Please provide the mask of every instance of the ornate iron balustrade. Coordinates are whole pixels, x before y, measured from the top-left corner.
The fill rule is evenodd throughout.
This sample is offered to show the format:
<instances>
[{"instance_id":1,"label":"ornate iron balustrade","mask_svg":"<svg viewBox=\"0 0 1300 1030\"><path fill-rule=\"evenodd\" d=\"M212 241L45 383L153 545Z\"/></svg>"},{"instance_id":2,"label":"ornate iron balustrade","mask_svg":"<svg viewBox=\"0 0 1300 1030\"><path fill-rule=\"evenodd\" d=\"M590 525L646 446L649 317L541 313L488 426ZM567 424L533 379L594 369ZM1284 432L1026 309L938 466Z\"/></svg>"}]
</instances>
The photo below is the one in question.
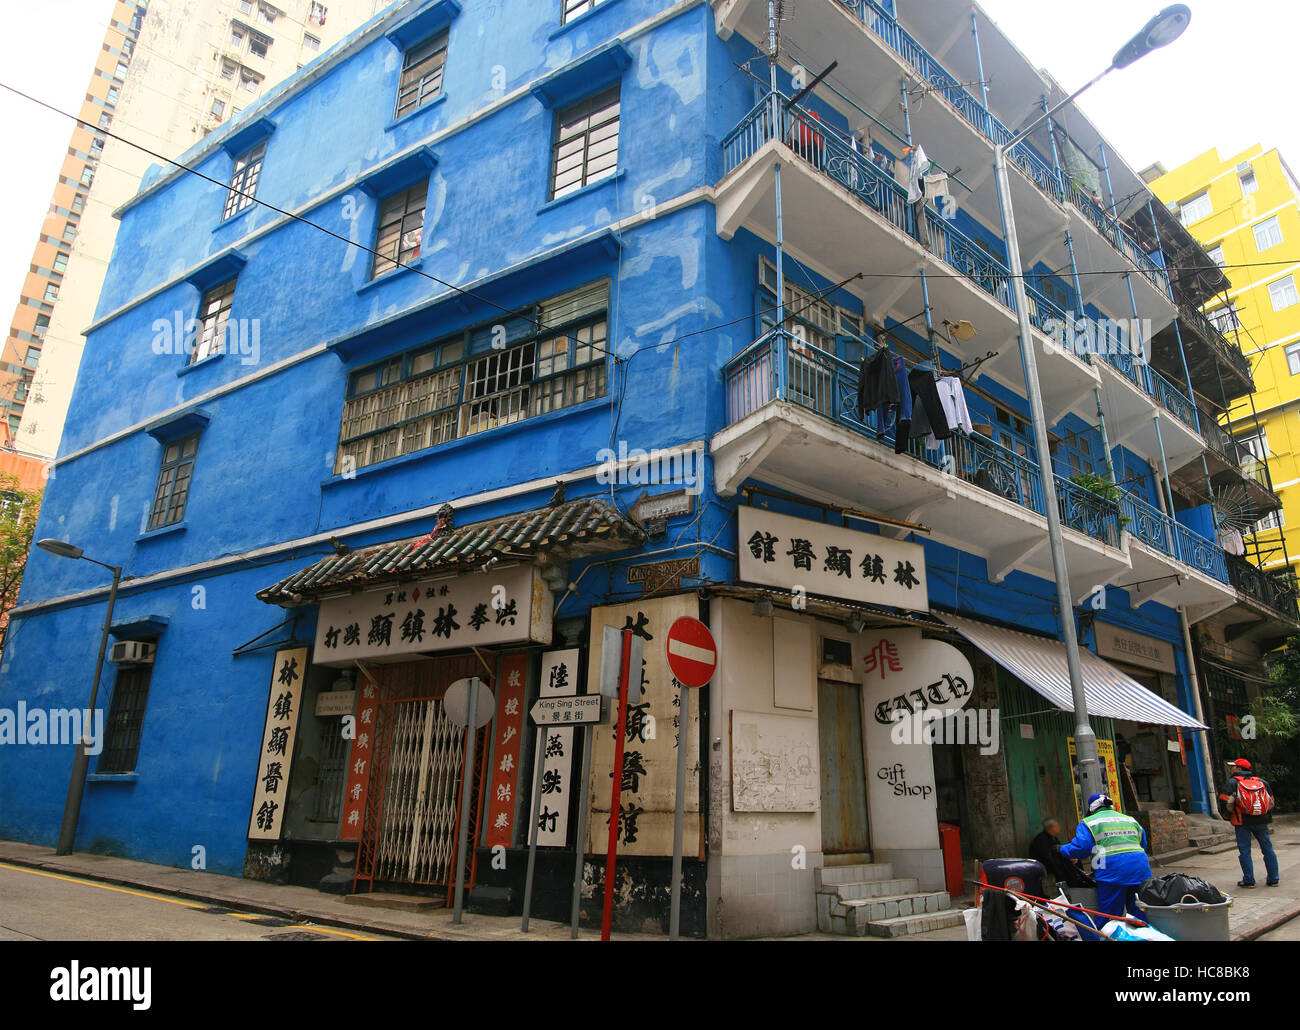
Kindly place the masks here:
<instances>
[{"instance_id":1,"label":"ornate iron balustrade","mask_svg":"<svg viewBox=\"0 0 1300 1030\"><path fill-rule=\"evenodd\" d=\"M1188 325L1228 361L1245 379L1253 384L1253 375L1250 363L1239 347L1228 341L1224 333L1200 312L1186 305L1178 304L1178 317L1183 323Z\"/></svg>"},{"instance_id":2,"label":"ornate iron balustrade","mask_svg":"<svg viewBox=\"0 0 1300 1030\"><path fill-rule=\"evenodd\" d=\"M1162 374L1148 365L1146 369L1150 384L1149 393L1168 411L1189 427L1199 431L1196 408L1192 401L1168 379Z\"/></svg>"},{"instance_id":3,"label":"ornate iron balustrade","mask_svg":"<svg viewBox=\"0 0 1300 1030\"><path fill-rule=\"evenodd\" d=\"M1297 588L1292 576L1268 572L1235 555L1225 555L1230 584L1240 592L1292 620L1297 618Z\"/></svg>"},{"instance_id":4,"label":"ornate iron balustrade","mask_svg":"<svg viewBox=\"0 0 1300 1030\"><path fill-rule=\"evenodd\" d=\"M1125 529L1141 542L1193 568L1222 582L1228 582L1225 554L1216 542L1202 536L1168 516L1132 493L1125 493L1119 502Z\"/></svg>"}]
</instances>

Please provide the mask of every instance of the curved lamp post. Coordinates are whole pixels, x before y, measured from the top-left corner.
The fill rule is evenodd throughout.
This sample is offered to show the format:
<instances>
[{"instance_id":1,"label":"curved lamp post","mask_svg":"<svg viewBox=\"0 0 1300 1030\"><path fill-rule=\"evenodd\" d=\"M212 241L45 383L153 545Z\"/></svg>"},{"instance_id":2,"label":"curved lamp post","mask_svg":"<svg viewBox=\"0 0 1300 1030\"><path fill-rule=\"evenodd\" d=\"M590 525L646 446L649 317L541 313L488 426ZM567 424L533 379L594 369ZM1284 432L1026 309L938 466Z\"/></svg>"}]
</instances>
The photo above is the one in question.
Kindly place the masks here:
<instances>
[{"instance_id":1,"label":"curved lamp post","mask_svg":"<svg viewBox=\"0 0 1300 1030\"><path fill-rule=\"evenodd\" d=\"M1061 614L1063 640L1076 719L1075 746L1084 797L1106 790L1106 779L1099 761L1096 738L1089 719L1070 590L1051 455L1029 318L1029 311L1007 170L1006 154L1038 126L1116 68L1125 68L1150 52L1178 39L1190 22L1191 12L1185 4L1175 4L1160 11L1116 53L1109 67L994 150L995 177L1005 226L1008 261L1015 297L1020 347L1043 488L1051 556Z\"/></svg>"},{"instance_id":2,"label":"curved lamp post","mask_svg":"<svg viewBox=\"0 0 1300 1030\"><path fill-rule=\"evenodd\" d=\"M88 715L93 718L117 592L123 569L86 556L81 548L69 543L51 538L38 540L36 546L47 552L60 557L85 560L110 570L113 574L88 707ZM57 855L72 854L89 761L89 726L83 726L83 738L77 745L56 851Z\"/></svg>"}]
</instances>

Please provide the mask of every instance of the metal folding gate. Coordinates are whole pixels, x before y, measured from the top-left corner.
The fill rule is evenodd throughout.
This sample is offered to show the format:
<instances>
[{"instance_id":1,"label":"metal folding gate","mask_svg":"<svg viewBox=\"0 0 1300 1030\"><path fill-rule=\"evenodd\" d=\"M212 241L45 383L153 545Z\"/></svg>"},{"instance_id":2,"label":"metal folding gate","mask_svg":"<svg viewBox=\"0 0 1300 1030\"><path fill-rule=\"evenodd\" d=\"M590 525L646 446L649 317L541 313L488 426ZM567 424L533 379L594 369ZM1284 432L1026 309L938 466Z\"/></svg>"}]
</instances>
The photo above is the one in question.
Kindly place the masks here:
<instances>
[{"instance_id":1,"label":"metal folding gate","mask_svg":"<svg viewBox=\"0 0 1300 1030\"><path fill-rule=\"evenodd\" d=\"M445 717L442 699L448 687L458 679L476 675L491 687L485 668L473 655L375 667L378 682L372 773L360 842L354 888L372 890L380 883L439 886L454 887L462 776L464 769L464 733ZM486 761L485 730L480 731L472 786L469 841L476 840L482 803L481 792ZM465 857L467 885L474 883L473 846Z\"/></svg>"}]
</instances>

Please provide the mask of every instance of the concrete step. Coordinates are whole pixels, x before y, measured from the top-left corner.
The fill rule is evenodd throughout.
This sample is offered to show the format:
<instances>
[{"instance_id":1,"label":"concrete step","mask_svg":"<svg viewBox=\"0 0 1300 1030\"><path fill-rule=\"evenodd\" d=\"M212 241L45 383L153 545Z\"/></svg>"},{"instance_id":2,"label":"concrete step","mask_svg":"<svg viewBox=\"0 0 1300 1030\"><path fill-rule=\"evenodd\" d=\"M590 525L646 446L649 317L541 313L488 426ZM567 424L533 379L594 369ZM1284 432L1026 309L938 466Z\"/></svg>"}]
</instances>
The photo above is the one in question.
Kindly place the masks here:
<instances>
[{"instance_id":1,"label":"concrete step","mask_svg":"<svg viewBox=\"0 0 1300 1030\"><path fill-rule=\"evenodd\" d=\"M948 909L934 913L890 918L873 921L866 924L866 934L872 936L890 938L922 933L964 924L964 916L960 910Z\"/></svg>"},{"instance_id":2,"label":"concrete step","mask_svg":"<svg viewBox=\"0 0 1300 1030\"><path fill-rule=\"evenodd\" d=\"M842 901L885 896L897 896L917 893L920 884L916 878L909 877L853 883L829 884L823 886L817 893L830 895Z\"/></svg>"},{"instance_id":3,"label":"concrete step","mask_svg":"<svg viewBox=\"0 0 1300 1030\"><path fill-rule=\"evenodd\" d=\"M826 886L841 884L870 882L890 879L894 878L892 863L863 863L858 864L822 867L814 870L815 891L820 891Z\"/></svg>"},{"instance_id":4,"label":"concrete step","mask_svg":"<svg viewBox=\"0 0 1300 1030\"><path fill-rule=\"evenodd\" d=\"M1216 833L1204 833L1189 837L1189 845L1193 847L1202 848L1212 847L1219 844L1229 842L1235 842L1235 832L1218 832Z\"/></svg>"},{"instance_id":5,"label":"concrete step","mask_svg":"<svg viewBox=\"0 0 1300 1030\"><path fill-rule=\"evenodd\" d=\"M1235 840L1227 842L1219 843L1199 849L1201 854L1220 854L1235 851L1237 847Z\"/></svg>"},{"instance_id":6,"label":"concrete step","mask_svg":"<svg viewBox=\"0 0 1300 1030\"><path fill-rule=\"evenodd\" d=\"M857 853L842 853L824 854L823 859L823 866L838 866L872 864L873 857L871 852L861 852Z\"/></svg>"},{"instance_id":7,"label":"concrete step","mask_svg":"<svg viewBox=\"0 0 1300 1030\"><path fill-rule=\"evenodd\" d=\"M951 900L945 891L839 900L832 895L822 894L817 895L818 913L818 926L823 932L840 933L852 936L866 936L869 923L903 917L933 915L948 909Z\"/></svg>"}]
</instances>

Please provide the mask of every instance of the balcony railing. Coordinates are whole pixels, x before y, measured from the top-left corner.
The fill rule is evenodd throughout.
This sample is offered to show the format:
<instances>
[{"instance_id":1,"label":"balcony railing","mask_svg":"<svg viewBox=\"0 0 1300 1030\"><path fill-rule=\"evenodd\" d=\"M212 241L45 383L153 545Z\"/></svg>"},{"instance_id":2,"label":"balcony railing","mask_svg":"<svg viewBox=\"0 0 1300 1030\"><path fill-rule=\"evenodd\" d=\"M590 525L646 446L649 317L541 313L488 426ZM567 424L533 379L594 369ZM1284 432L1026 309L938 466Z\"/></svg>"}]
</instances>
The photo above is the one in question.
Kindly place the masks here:
<instances>
[{"instance_id":1,"label":"balcony railing","mask_svg":"<svg viewBox=\"0 0 1300 1030\"><path fill-rule=\"evenodd\" d=\"M875 0L838 0L839 4L859 19L941 96L945 98L963 118L996 144L1007 144L1015 134L998 119L953 76ZM1064 187L1056 169L1023 141L1007 153L1045 193L1058 202L1068 201L1081 211L1118 250L1129 258L1156 287L1167 296L1172 296L1167 272L1147 255L1116 218L1075 187Z\"/></svg>"},{"instance_id":2,"label":"balcony railing","mask_svg":"<svg viewBox=\"0 0 1300 1030\"><path fill-rule=\"evenodd\" d=\"M1226 562L1230 583L1241 593L1258 601L1267 607L1291 619L1297 619L1297 585L1291 576L1267 572L1236 555L1226 555Z\"/></svg>"},{"instance_id":3,"label":"balcony railing","mask_svg":"<svg viewBox=\"0 0 1300 1030\"><path fill-rule=\"evenodd\" d=\"M1253 383L1253 376L1250 363L1239 347L1227 340L1225 334L1202 313L1186 305L1180 304L1178 308L1178 318L1185 324L1189 325L1200 335L1219 353L1248 381Z\"/></svg>"},{"instance_id":4,"label":"balcony railing","mask_svg":"<svg viewBox=\"0 0 1300 1030\"><path fill-rule=\"evenodd\" d=\"M878 412L870 411L860 420L857 411L858 368L800 341L786 331L774 329L723 366L729 424L734 424L775 398L782 398L893 448L895 440L894 425L881 425ZM907 454L939 471L951 474L1040 515L1047 514L1041 472L1037 463L977 434L957 435L942 443L941 449L927 451L922 440L908 441ZM1113 503L1057 475L1055 480L1062 523L1114 547L1120 544L1119 510Z\"/></svg>"},{"instance_id":5,"label":"balcony railing","mask_svg":"<svg viewBox=\"0 0 1300 1030\"><path fill-rule=\"evenodd\" d=\"M1139 541L1222 582L1228 582L1225 554L1217 543L1196 533L1132 493L1125 493L1119 502L1125 528Z\"/></svg>"}]
</instances>

